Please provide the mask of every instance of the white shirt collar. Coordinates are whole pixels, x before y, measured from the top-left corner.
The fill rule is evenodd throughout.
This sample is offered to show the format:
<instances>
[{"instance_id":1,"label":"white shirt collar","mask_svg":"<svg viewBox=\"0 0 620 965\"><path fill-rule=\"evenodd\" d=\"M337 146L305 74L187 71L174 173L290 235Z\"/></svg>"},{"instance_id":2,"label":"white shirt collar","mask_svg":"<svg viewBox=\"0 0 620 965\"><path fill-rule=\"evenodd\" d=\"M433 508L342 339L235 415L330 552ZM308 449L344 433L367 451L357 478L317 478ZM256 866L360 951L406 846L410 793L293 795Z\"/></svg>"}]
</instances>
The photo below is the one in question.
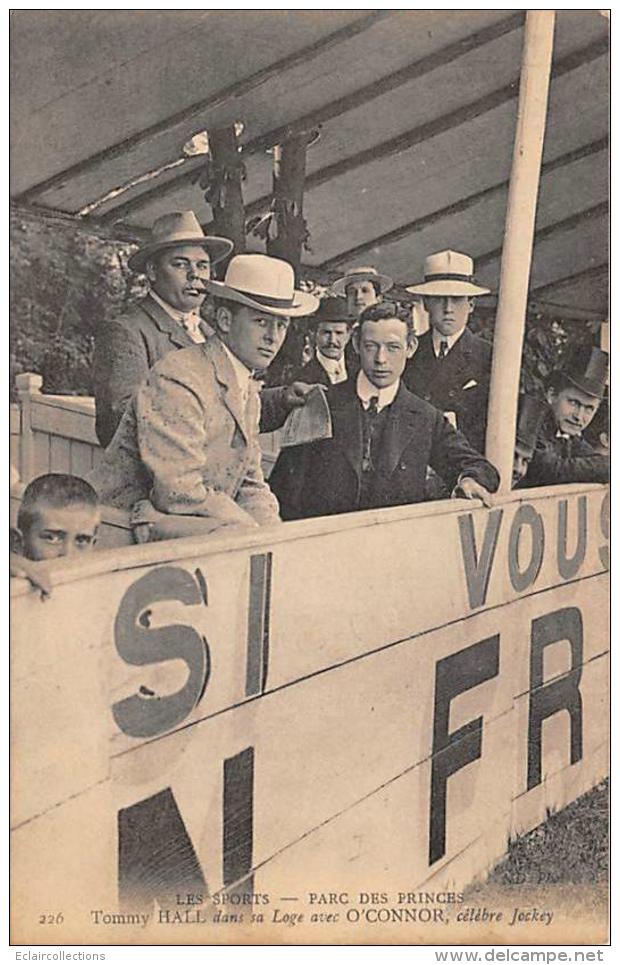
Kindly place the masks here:
<instances>
[{"instance_id":1,"label":"white shirt collar","mask_svg":"<svg viewBox=\"0 0 620 965\"><path fill-rule=\"evenodd\" d=\"M400 383L400 379L388 387L382 388L378 388L370 382L364 371L360 369L357 379L357 394L361 401L364 408L368 408L369 401L373 396L378 397L377 408L377 412L381 410L392 403L398 391Z\"/></svg>"},{"instance_id":2,"label":"white shirt collar","mask_svg":"<svg viewBox=\"0 0 620 965\"><path fill-rule=\"evenodd\" d=\"M250 370L241 361L222 341L221 343L230 360L242 398L247 401L252 374Z\"/></svg>"},{"instance_id":3,"label":"white shirt collar","mask_svg":"<svg viewBox=\"0 0 620 965\"><path fill-rule=\"evenodd\" d=\"M435 356L438 357L441 342L447 342L447 352L449 352L460 338L465 330L465 325L460 331L449 336L445 336L434 329L432 331L432 336L433 348Z\"/></svg>"},{"instance_id":4,"label":"white shirt collar","mask_svg":"<svg viewBox=\"0 0 620 965\"><path fill-rule=\"evenodd\" d=\"M206 340L204 335L200 328L202 321L200 314L196 311L184 313L176 309L159 296L157 292L151 289L149 294L171 318L185 329L194 342L201 343Z\"/></svg>"},{"instance_id":5,"label":"white shirt collar","mask_svg":"<svg viewBox=\"0 0 620 965\"><path fill-rule=\"evenodd\" d=\"M317 349L316 354L317 360L327 374L332 384L336 384L347 379L347 374L344 353L340 360L334 360L325 356Z\"/></svg>"}]
</instances>

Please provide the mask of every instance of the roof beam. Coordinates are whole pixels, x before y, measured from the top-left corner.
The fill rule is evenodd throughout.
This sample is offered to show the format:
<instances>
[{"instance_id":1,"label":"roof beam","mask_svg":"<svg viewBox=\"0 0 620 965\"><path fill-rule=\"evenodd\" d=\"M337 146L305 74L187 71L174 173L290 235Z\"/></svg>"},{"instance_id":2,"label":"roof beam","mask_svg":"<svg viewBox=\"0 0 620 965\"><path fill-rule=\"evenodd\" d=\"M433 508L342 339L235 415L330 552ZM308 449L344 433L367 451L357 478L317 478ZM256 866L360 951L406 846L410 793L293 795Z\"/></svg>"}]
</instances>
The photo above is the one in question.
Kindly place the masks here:
<instances>
[{"instance_id":1,"label":"roof beam","mask_svg":"<svg viewBox=\"0 0 620 965\"><path fill-rule=\"evenodd\" d=\"M399 241L445 218L464 212L478 203L505 191L509 184L509 180L505 179L442 208L409 222L340 253L321 263L320 267L327 270L338 266L375 248ZM574 162L608 148L609 140L607 136L558 157L542 166L542 176Z\"/></svg>"},{"instance_id":2,"label":"roof beam","mask_svg":"<svg viewBox=\"0 0 620 965\"><path fill-rule=\"evenodd\" d=\"M525 13L521 11L409 64L405 67L300 117L293 121L274 129L247 142L243 147L244 156L265 151L294 134L315 127L366 104L387 93L505 35L524 26ZM161 197L173 192L182 184L193 181L197 164L159 187L156 186L108 212L106 218L123 217L136 208L140 208L154 196Z\"/></svg>"},{"instance_id":3,"label":"roof beam","mask_svg":"<svg viewBox=\"0 0 620 965\"><path fill-rule=\"evenodd\" d=\"M566 218L548 225L536 231L534 237L534 243L536 244L558 233L569 230L587 221L607 215L609 211L609 205L606 201L576 213ZM476 256L475 261L477 270L480 266L490 263L500 257L503 250L501 246L486 253Z\"/></svg>"},{"instance_id":4,"label":"roof beam","mask_svg":"<svg viewBox=\"0 0 620 965\"><path fill-rule=\"evenodd\" d=\"M609 267L607 262L606 262L581 271L534 288L530 292L530 298L533 296L539 296L547 292L553 291L562 285L587 280L608 274Z\"/></svg>"},{"instance_id":5,"label":"roof beam","mask_svg":"<svg viewBox=\"0 0 620 965\"><path fill-rule=\"evenodd\" d=\"M313 172L306 180L306 190L312 189L365 165L408 150L416 145L455 128L518 97L519 83L516 79L509 84L471 103L421 125L383 143L372 147ZM608 53L608 41L604 38L568 55L556 63L552 71L552 79L557 78ZM247 217L259 214L269 206L272 195L265 195L246 207Z\"/></svg>"},{"instance_id":6,"label":"roof beam","mask_svg":"<svg viewBox=\"0 0 620 965\"><path fill-rule=\"evenodd\" d=\"M20 202L30 202L39 195L63 184L70 178L81 174L105 161L115 158L142 143L193 117L228 101L239 97L260 86L275 75L312 59L323 51L341 43L368 29L380 20L391 15L393 11L380 10L371 12L310 45L217 92L209 97L194 103L180 111L100 151L27 189L14 199Z\"/></svg>"}]
</instances>

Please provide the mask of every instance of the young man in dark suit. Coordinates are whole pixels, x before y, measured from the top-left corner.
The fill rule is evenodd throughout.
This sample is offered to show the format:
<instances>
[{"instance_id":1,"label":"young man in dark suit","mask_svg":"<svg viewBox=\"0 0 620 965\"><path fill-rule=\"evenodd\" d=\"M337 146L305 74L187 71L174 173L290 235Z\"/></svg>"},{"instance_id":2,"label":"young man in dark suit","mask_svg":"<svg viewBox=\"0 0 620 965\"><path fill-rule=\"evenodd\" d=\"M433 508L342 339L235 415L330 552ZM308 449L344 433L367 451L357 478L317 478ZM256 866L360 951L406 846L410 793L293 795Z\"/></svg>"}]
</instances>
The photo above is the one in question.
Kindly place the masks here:
<instances>
[{"instance_id":1,"label":"young man in dark suit","mask_svg":"<svg viewBox=\"0 0 620 965\"><path fill-rule=\"evenodd\" d=\"M408 359L413 355L416 345L410 314L401 312L393 302L382 302L362 312L354 338L361 365L357 377L329 388L327 395L333 426L333 438L282 451L270 478L270 487L279 499L282 519L286 520L413 503L424 500L427 469L429 465L442 477L453 494L482 500L486 506L491 504L491 494L499 486L499 477L494 467L470 446L464 436L455 430L438 410L409 392L400 379Z\"/></svg>"},{"instance_id":2,"label":"young man in dark suit","mask_svg":"<svg viewBox=\"0 0 620 965\"><path fill-rule=\"evenodd\" d=\"M429 315L430 329L420 337L418 349L406 368L403 379L409 389L444 413L478 451L484 452L492 351L491 344L468 330L467 323L475 304L475 295L489 294L489 290L480 286L474 280L472 259L467 255L448 250L428 256L424 266L424 282L408 288L409 292L422 296L425 309Z\"/></svg>"}]
</instances>

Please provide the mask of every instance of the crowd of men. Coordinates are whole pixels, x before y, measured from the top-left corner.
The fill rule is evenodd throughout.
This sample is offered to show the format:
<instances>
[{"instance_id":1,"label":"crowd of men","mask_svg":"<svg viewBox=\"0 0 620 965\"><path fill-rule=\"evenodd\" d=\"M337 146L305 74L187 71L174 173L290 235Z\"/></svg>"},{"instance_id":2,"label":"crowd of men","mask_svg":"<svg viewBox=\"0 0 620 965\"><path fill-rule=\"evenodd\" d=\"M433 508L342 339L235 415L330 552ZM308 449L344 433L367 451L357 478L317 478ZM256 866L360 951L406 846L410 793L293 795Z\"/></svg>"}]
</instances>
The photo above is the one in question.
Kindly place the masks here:
<instances>
[{"instance_id":1,"label":"crowd of men","mask_svg":"<svg viewBox=\"0 0 620 965\"><path fill-rule=\"evenodd\" d=\"M23 501L16 535L14 570L19 571L19 560L48 558L30 536L33 526L64 534L64 555L79 551L66 533L76 524L82 550L95 544L99 503L129 510L136 542L243 529L286 520L413 503L432 498L460 496L490 504L501 480L484 454L492 345L467 328L477 297L490 291L476 283L471 257L448 249L426 257L423 280L407 289L422 300L430 329L417 338L412 313L390 298L392 280L369 266L352 270L336 281L322 300L296 288L293 269L286 261L257 253L230 257L223 282L213 279L213 266L231 255L232 242L205 234L193 212L172 212L155 221L150 240L130 258L130 267L147 275L150 292L137 307L101 330L96 339L94 374L97 436L106 451L86 491L68 477L47 476ZM605 396L608 358L594 347L550 374L545 401L527 397L521 399L512 485L523 487L610 479L605 421L594 439L585 439ZM267 482L262 473L259 433L280 428L294 409L304 406L314 385L323 385L331 422L330 436L283 449ZM264 389L260 381L283 344L292 318L307 318L312 335L312 357L300 363L288 385ZM48 520L64 506L73 520ZM208 323L200 312L208 298L211 311Z\"/></svg>"}]
</instances>

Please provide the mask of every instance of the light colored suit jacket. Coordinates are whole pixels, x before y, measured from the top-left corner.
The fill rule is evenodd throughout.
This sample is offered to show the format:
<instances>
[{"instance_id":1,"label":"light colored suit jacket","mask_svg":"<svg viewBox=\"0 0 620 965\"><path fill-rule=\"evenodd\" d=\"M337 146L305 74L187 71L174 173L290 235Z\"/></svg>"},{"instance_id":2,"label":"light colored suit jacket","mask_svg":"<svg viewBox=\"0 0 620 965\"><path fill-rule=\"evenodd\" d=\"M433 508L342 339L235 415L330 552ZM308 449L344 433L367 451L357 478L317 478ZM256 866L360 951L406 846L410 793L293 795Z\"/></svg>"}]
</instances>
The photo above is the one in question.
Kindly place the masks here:
<instances>
[{"instance_id":1,"label":"light colored suit jacket","mask_svg":"<svg viewBox=\"0 0 620 965\"><path fill-rule=\"evenodd\" d=\"M117 431L100 464L89 477L104 504L128 510L140 499L149 498L157 510L171 514L193 515L227 519L231 512L245 511L259 524L279 521L278 504L265 481L261 470L258 431L260 404L256 382L250 381L248 403L244 405L233 367L218 337L212 337L205 343L171 352L155 366L132 398Z\"/></svg>"}]
</instances>

